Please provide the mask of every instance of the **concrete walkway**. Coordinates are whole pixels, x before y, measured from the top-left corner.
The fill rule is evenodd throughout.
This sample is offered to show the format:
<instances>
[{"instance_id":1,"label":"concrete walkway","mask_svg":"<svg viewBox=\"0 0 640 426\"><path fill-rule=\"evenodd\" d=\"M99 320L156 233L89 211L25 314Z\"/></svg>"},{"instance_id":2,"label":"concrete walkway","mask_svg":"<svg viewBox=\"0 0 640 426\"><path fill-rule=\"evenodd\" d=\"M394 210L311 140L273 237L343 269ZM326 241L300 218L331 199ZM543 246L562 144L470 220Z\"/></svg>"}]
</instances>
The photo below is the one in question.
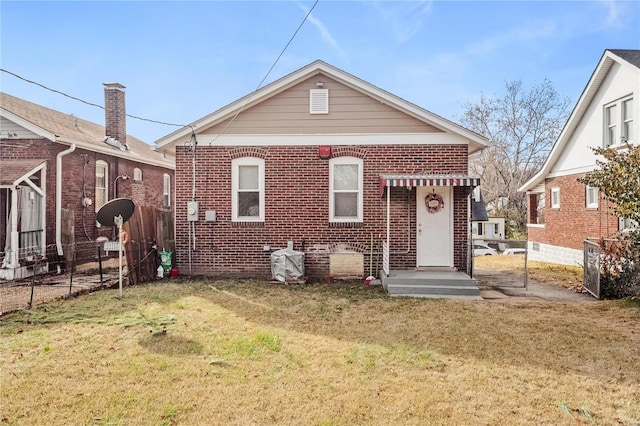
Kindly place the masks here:
<instances>
[{"instance_id":1,"label":"concrete walkway","mask_svg":"<svg viewBox=\"0 0 640 426\"><path fill-rule=\"evenodd\" d=\"M502 300L514 298L524 298L564 302L582 302L597 301L597 299L587 292L577 292L559 285L549 284L529 279L527 283L527 287L525 290L523 277L507 273L501 271L476 269L474 275L478 281L478 285L480 289L480 295L486 300Z\"/></svg>"}]
</instances>

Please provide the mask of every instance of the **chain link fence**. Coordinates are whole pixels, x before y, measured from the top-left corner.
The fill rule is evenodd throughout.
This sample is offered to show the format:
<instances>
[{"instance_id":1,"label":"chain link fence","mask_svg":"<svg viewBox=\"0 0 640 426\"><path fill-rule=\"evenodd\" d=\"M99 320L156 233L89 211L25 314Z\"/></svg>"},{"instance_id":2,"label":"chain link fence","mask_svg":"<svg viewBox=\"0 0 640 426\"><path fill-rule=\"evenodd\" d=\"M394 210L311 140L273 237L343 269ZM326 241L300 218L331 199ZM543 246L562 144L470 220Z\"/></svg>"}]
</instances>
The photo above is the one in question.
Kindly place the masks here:
<instances>
[{"instance_id":1,"label":"chain link fence","mask_svg":"<svg viewBox=\"0 0 640 426\"><path fill-rule=\"evenodd\" d=\"M11 280L0 280L0 315L22 309L28 309L49 301L72 296L77 294L111 287L119 284L119 258L117 248L113 252L113 244L109 245L102 242L87 241L63 246L63 256L59 256L55 245L48 245L43 255L40 249L30 248L21 249L18 255L20 274L23 278ZM128 285L155 280L155 272L159 264L158 254L153 241L143 242L131 241L124 244L123 261L123 280ZM0 252L0 260L5 258L6 252Z\"/></svg>"},{"instance_id":2,"label":"chain link fence","mask_svg":"<svg viewBox=\"0 0 640 426\"><path fill-rule=\"evenodd\" d=\"M527 241L523 240L478 238L472 240L472 249L473 259L472 275L480 281L483 285L501 287L518 287L528 289L527 250ZM511 271L518 271L517 276L522 276L520 281L515 283L513 279L507 280L505 277L505 271L509 271L509 275L512 276ZM478 259L483 257L487 259Z\"/></svg>"}]
</instances>

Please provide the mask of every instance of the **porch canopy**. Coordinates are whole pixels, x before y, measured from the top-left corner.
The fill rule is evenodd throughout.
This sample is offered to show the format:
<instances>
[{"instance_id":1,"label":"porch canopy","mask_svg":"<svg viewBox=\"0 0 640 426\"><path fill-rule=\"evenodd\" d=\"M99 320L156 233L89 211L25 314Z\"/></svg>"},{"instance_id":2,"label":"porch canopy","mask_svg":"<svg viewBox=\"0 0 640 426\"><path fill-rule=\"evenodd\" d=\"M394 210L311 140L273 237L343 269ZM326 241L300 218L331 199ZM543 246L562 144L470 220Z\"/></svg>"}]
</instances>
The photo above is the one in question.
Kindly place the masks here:
<instances>
[{"instance_id":1,"label":"porch canopy","mask_svg":"<svg viewBox=\"0 0 640 426\"><path fill-rule=\"evenodd\" d=\"M478 187L480 184L480 178L475 178L464 175L444 175L410 174L392 174L388 175L381 175L380 179L379 196L383 196L385 188L396 187L412 188L420 186L439 187L449 186ZM386 194L387 207L386 218L387 227L386 232L386 239L383 243L383 270L386 275L389 276L390 236L390 224L391 220L390 211L390 191L387 189Z\"/></svg>"},{"instance_id":2,"label":"porch canopy","mask_svg":"<svg viewBox=\"0 0 640 426\"><path fill-rule=\"evenodd\" d=\"M5 254L1 261L1 271L10 275L0 274L0 278L7 279L14 279L13 269L19 267L19 251L21 247L21 242L20 232L33 234L22 241L26 245L37 248L40 253L45 253L44 223L46 215L45 185L46 175L46 160L40 159L27 159L3 160L1 166L0 189L5 190L10 204L6 214L6 240L2 242ZM26 204L30 198L33 204L33 208L26 208ZM39 197L29 198L35 192ZM40 171L40 176L34 176Z\"/></svg>"},{"instance_id":3,"label":"porch canopy","mask_svg":"<svg viewBox=\"0 0 640 426\"><path fill-rule=\"evenodd\" d=\"M441 175L396 174L392 175L380 175L380 187L379 196L383 195L385 187L406 187L408 188L422 186L460 186L475 187L480 185L480 178L475 178L464 175Z\"/></svg>"},{"instance_id":4,"label":"porch canopy","mask_svg":"<svg viewBox=\"0 0 640 426\"><path fill-rule=\"evenodd\" d=\"M46 161L41 159L27 159L25 160L3 160L1 168L2 168L2 173L0 176L0 188L15 189L21 182L25 181L40 170Z\"/></svg>"}]
</instances>

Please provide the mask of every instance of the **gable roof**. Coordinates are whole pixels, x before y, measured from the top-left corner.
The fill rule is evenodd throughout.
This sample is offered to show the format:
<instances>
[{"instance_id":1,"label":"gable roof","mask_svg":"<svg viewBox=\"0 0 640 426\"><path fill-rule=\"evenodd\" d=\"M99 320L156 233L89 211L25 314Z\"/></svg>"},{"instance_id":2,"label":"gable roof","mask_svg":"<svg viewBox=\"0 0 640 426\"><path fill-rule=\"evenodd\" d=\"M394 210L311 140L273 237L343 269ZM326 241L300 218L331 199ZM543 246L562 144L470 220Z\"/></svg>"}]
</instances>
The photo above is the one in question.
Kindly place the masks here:
<instances>
[{"instance_id":1,"label":"gable roof","mask_svg":"<svg viewBox=\"0 0 640 426\"><path fill-rule=\"evenodd\" d=\"M124 151L105 143L105 127L80 118L44 107L13 96L5 93L0 93L0 116L5 118L44 138L67 145L74 143L80 148L137 162L171 169L175 169L175 161L154 150L153 147L132 136L127 135L127 144L131 150Z\"/></svg>"},{"instance_id":2,"label":"gable roof","mask_svg":"<svg viewBox=\"0 0 640 426\"><path fill-rule=\"evenodd\" d=\"M565 147L569 142L573 133L601 86L611 68L616 62L623 66L640 68L640 50L608 49L605 51L576 104L573 110L541 169L530 179L517 190L521 192L529 191L544 182L545 178L561 155Z\"/></svg>"},{"instance_id":3,"label":"gable roof","mask_svg":"<svg viewBox=\"0 0 640 426\"><path fill-rule=\"evenodd\" d=\"M262 102L317 74L324 74L357 91L382 102L400 111L417 119L442 130L446 133L451 133L459 135L469 140L469 153L476 152L487 146L489 142L486 138L474 132L394 95L320 60L316 60L312 63L246 96L196 121L190 126L186 126L156 141L156 149L161 149L190 136L193 129L206 128L230 118L242 111Z\"/></svg>"},{"instance_id":4,"label":"gable roof","mask_svg":"<svg viewBox=\"0 0 640 426\"><path fill-rule=\"evenodd\" d=\"M608 51L625 60L636 67L640 68L640 50L620 49L611 49Z\"/></svg>"}]
</instances>

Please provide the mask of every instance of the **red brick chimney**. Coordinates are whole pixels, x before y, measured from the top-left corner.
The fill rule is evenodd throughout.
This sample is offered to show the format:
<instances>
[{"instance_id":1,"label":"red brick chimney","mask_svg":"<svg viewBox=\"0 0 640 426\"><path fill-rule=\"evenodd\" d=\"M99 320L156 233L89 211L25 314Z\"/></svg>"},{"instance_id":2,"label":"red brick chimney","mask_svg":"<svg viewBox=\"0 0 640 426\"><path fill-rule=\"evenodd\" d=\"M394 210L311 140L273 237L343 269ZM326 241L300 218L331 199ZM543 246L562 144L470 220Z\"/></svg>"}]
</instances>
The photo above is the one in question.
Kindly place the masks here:
<instances>
[{"instance_id":1,"label":"red brick chimney","mask_svg":"<svg viewBox=\"0 0 640 426\"><path fill-rule=\"evenodd\" d=\"M114 82L112 83L103 83L105 96L105 136L113 138L119 141L122 145L126 146L126 120L125 97L125 87L119 83Z\"/></svg>"}]
</instances>

